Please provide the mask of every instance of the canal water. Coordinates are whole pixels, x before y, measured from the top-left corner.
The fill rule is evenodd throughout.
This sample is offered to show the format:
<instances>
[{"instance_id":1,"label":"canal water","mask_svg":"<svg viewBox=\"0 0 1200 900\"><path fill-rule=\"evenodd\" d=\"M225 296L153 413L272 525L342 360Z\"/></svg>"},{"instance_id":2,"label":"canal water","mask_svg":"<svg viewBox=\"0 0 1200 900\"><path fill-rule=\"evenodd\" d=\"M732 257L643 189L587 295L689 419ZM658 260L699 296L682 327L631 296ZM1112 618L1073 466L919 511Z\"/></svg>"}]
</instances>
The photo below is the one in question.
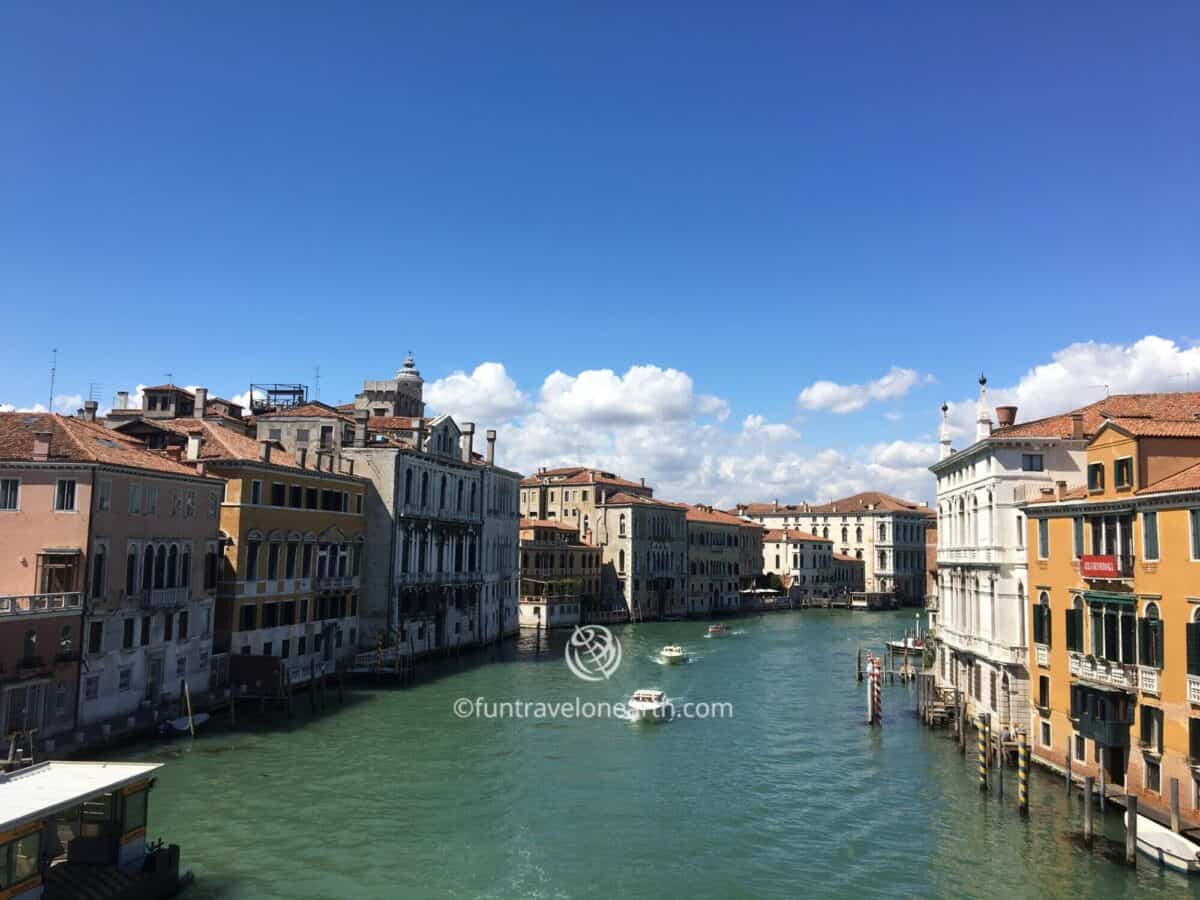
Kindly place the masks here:
<instances>
[{"instance_id":1,"label":"canal water","mask_svg":"<svg viewBox=\"0 0 1200 900\"><path fill-rule=\"evenodd\" d=\"M1085 850L1074 837L1082 818L1079 794L1066 801L1062 778L1034 771L1029 820L1017 815L1015 770L1007 770L1004 799L977 790L973 760L960 755L947 733L925 730L915 717L912 687L884 685L884 727L866 727L864 686L853 678L856 645L876 649L914 623L913 614L796 611L732 620L732 637L707 640L703 622L657 623L617 627L624 659L611 680L588 684L563 664L563 634L537 652L530 640L443 669L411 689L355 689L323 716L309 716L307 697L297 696L297 718L240 710L237 730L212 721L198 738L124 749L117 757L164 762L151 803L150 834L178 844L197 879L189 898L555 898L1034 897L1200 897L1184 878L1141 860L1135 871L1105 859L1105 843ZM623 701L638 687L660 686L676 701L733 703L733 717L638 726L616 719L539 721L459 718L452 709L457 698L534 702ZM689 665L661 666L654 653L668 643L681 643L693 657ZM1115 811L1102 824L1118 853L1123 833Z\"/></svg>"}]
</instances>

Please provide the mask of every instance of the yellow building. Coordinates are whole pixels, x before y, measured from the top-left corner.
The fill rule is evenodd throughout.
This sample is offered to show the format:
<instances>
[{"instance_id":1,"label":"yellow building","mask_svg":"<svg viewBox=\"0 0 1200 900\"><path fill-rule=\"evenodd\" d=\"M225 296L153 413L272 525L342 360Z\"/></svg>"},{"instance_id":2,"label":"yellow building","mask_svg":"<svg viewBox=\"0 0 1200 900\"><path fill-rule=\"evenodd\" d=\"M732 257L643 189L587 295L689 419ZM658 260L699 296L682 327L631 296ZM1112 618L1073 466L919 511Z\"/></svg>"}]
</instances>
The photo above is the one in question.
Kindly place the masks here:
<instances>
[{"instance_id":1,"label":"yellow building","mask_svg":"<svg viewBox=\"0 0 1200 900\"><path fill-rule=\"evenodd\" d=\"M1141 806L1167 813L1172 780L1177 780L1182 818L1200 825L1200 419L1170 399L1188 395L1163 395L1162 417L1109 418L1087 447L1087 484L1069 488L1063 481L1026 505L1029 588L1028 611L1031 683L1031 737L1035 759L1057 768L1066 767L1068 752L1073 775L1102 777L1112 792L1137 794Z\"/></svg>"}]
</instances>

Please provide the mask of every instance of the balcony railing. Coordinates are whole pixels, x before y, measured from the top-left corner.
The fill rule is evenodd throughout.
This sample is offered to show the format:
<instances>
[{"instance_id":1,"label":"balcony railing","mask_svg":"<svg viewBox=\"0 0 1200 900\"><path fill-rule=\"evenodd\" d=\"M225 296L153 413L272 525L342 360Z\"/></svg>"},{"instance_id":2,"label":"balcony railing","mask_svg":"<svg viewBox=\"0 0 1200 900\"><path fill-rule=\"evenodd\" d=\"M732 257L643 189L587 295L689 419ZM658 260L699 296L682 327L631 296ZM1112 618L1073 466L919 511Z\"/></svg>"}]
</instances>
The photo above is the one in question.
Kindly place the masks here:
<instances>
[{"instance_id":1,"label":"balcony railing","mask_svg":"<svg viewBox=\"0 0 1200 900\"><path fill-rule=\"evenodd\" d=\"M8 596L0 596L0 616L15 615L41 615L68 612L79 612L82 607L82 594L78 592Z\"/></svg>"},{"instance_id":2,"label":"balcony railing","mask_svg":"<svg viewBox=\"0 0 1200 900\"><path fill-rule=\"evenodd\" d=\"M1082 679L1127 690L1134 690L1139 683L1136 668L1118 662L1072 654L1070 660L1070 673Z\"/></svg>"},{"instance_id":3,"label":"balcony railing","mask_svg":"<svg viewBox=\"0 0 1200 900\"><path fill-rule=\"evenodd\" d=\"M1200 704L1200 675L1193 675L1189 674L1187 677L1187 693L1189 703Z\"/></svg>"},{"instance_id":4,"label":"balcony railing","mask_svg":"<svg viewBox=\"0 0 1200 900\"><path fill-rule=\"evenodd\" d=\"M318 575L311 578L313 590L322 590L355 586L356 578L350 575Z\"/></svg>"},{"instance_id":5,"label":"balcony railing","mask_svg":"<svg viewBox=\"0 0 1200 900\"><path fill-rule=\"evenodd\" d=\"M1036 656L1037 664L1042 667L1049 667L1049 648L1043 644L1035 644Z\"/></svg>"},{"instance_id":6,"label":"balcony railing","mask_svg":"<svg viewBox=\"0 0 1200 900\"><path fill-rule=\"evenodd\" d=\"M190 587L174 587L170 588L149 589L142 592L141 602L142 608L153 609L160 609L181 606L187 604L190 598Z\"/></svg>"},{"instance_id":7,"label":"balcony railing","mask_svg":"<svg viewBox=\"0 0 1200 900\"><path fill-rule=\"evenodd\" d=\"M1157 669L1145 667L1140 667L1138 671L1138 683L1139 689L1143 692L1155 694L1159 693L1160 674Z\"/></svg>"}]
</instances>

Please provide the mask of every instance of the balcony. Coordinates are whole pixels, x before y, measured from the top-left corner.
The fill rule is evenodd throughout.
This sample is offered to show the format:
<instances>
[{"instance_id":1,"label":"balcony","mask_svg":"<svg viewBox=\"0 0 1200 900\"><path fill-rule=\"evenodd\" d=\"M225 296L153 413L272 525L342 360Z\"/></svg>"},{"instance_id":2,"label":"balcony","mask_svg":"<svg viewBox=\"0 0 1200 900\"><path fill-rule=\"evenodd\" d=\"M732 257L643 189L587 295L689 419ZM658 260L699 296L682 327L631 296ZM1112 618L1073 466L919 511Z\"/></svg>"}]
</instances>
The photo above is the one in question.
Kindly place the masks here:
<instances>
[{"instance_id":1,"label":"balcony","mask_svg":"<svg viewBox=\"0 0 1200 900\"><path fill-rule=\"evenodd\" d=\"M152 589L144 590L141 595L141 606L146 609L166 609L186 605L190 599L190 587L174 587L170 588Z\"/></svg>"},{"instance_id":2,"label":"balcony","mask_svg":"<svg viewBox=\"0 0 1200 900\"><path fill-rule=\"evenodd\" d=\"M1038 666L1049 668L1049 647L1043 644L1035 644L1036 660Z\"/></svg>"},{"instance_id":3,"label":"balcony","mask_svg":"<svg viewBox=\"0 0 1200 900\"><path fill-rule=\"evenodd\" d=\"M1138 672L1138 686L1140 691L1157 695L1160 690L1159 686L1160 682L1160 674L1157 669L1146 667L1139 667Z\"/></svg>"},{"instance_id":4,"label":"balcony","mask_svg":"<svg viewBox=\"0 0 1200 900\"><path fill-rule=\"evenodd\" d=\"M0 616L42 616L58 614L80 614L82 607L82 594L78 592L8 596L0 596Z\"/></svg>"},{"instance_id":5,"label":"balcony","mask_svg":"<svg viewBox=\"0 0 1200 900\"><path fill-rule=\"evenodd\" d=\"M1115 687L1125 690L1134 690L1138 684L1137 669L1118 662L1072 654L1070 660L1070 673L1083 680L1090 681L1097 684Z\"/></svg>"},{"instance_id":6,"label":"balcony","mask_svg":"<svg viewBox=\"0 0 1200 900\"><path fill-rule=\"evenodd\" d=\"M1200 675L1193 675L1189 674L1187 677L1187 692L1188 702L1192 704L1200 704Z\"/></svg>"}]
</instances>

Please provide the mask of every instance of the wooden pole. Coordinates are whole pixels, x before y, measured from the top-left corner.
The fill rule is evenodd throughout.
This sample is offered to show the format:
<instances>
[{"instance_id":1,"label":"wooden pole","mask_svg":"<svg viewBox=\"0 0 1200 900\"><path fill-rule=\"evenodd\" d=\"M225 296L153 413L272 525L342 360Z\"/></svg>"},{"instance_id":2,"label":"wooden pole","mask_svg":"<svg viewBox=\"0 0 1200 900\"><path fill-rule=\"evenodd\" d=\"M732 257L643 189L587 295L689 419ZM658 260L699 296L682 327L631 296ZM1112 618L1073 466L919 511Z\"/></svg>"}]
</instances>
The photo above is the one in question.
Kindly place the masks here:
<instances>
[{"instance_id":1,"label":"wooden pole","mask_svg":"<svg viewBox=\"0 0 1200 900\"><path fill-rule=\"evenodd\" d=\"M997 790L998 798L1003 801L1004 791L1004 765L1002 741L997 741L995 749L995 779Z\"/></svg>"},{"instance_id":2,"label":"wooden pole","mask_svg":"<svg viewBox=\"0 0 1200 900\"><path fill-rule=\"evenodd\" d=\"M1065 785L1066 797L1070 797L1072 781L1072 739L1068 735L1067 742L1065 774Z\"/></svg>"},{"instance_id":3,"label":"wooden pole","mask_svg":"<svg viewBox=\"0 0 1200 900\"><path fill-rule=\"evenodd\" d=\"M1022 728L1018 733L1018 746L1019 750L1018 767L1018 808L1022 816L1028 816L1028 777L1029 749L1025 732Z\"/></svg>"},{"instance_id":4,"label":"wooden pole","mask_svg":"<svg viewBox=\"0 0 1200 900\"><path fill-rule=\"evenodd\" d=\"M1105 804L1106 778L1105 772L1106 754L1106 748L1101 745L1099 748L1099 782L1098 807L1103 814Z\"/></svg>"},{"instance_id":5,"label":"wooden pole","mask_svg":"<svg viewBox=\"0 0 1200 900\"><path fill-rule=\"evenodd\" d=\"M981 717L976 719L978 766L978 779L980 792L986 792L988 788L987 758L986 727Z\"/></svg>"},{"instance_id":6,"label":"wooden pole","mask_svg":"<svg viewBox=\"0 0 1200 900\"><path fill-rule=\"evenodd\" d=\"M1138 801L1136 795L1126 795L1127 809L1126 814L1127 818L1126 835L1125 856L1127 864L1136 865L1137 841L1137 817Z\"/></svg>"},{"instance_id":7,"label":"wooden pole","mask_svg":"<svg viewBox=\"0 0 1200 900\"><path fill-rule=\"evenodd\" d=\"M1083 827L1085 840L1090 847L1093 836L1093 815L1092 792L1094 788L1095 778L1089 775L1084 777L1084 812Z\"/></svg>"},{"instance_id":8,"label":"wooden pole","mask_svg":"<svg viewBox=\"0 0 1200 900\"><path fill-rule=\"evenodd\" d=\"M1170 826L1173 832L1179 833L1180 827L1179 779L1172 777L1170 783Z\"/></svg>"},{"instance_id":9,"label":"wooden pole","mask_svg":"<svg viewBox=\"0 0 1200 900\"><path fill-rule=\"evenodd\" d=\"M186 702L186 712L188 721L190 736L194 738L195 734L195 729L192 705L190 698L190 691L186 679L181 679L182 689L182 694Z\"/></svg>"},{"instance_id":10,"label":"wooden pole","mask_svg":"<svg viewBox=\"0 0 1200 900\"><path fill-rule=\"evenodd\" d=\"M861 682L863 678L862 657L861 645L858 645L856 649L856 665L855 663L856 680Z\"/></svg>"}]
</instances>

